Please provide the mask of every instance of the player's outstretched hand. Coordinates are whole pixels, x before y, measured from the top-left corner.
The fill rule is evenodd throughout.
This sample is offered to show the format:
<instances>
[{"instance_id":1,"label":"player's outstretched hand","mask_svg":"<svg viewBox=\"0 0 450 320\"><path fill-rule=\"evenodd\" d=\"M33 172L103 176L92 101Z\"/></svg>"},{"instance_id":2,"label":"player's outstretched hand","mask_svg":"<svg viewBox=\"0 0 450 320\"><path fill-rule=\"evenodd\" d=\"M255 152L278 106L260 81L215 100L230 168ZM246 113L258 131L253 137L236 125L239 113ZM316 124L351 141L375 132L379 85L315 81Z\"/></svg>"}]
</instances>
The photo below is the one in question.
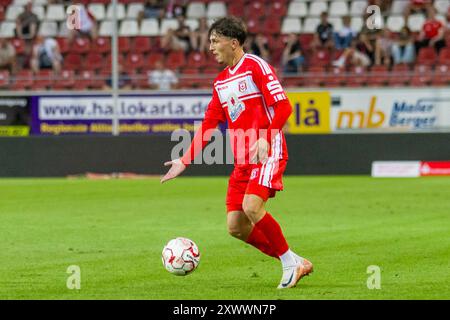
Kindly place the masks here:
<instances>
[{"instance_id":1,"label":"player's outstretched hand","mask_svg":"<svg viewBox=\"0 0 450 320\"><path fill-rule=\"evenodd\" d=\"M250 163L257 164L255 163L261 162L262 164L266 163L267 159L268 159L269 147L269 142L265 139L260 137L250 149L250 153L251 159Z\"/></svg>"},{"instance_id":2,"label":"player's outstretched hand","mask_svg":"<svg viewBox=\"0 0 450 320\"><path fill-rule=\"evenodd\" d=\"M167 173L161 178L160 182L163 183L166 181L176 178L179 175L186 169L186 167L182 162L180 159L174 159L176 160L166 162L165 161L164 166L171 166L171 167Z\"/></svg>"}]
</instances>

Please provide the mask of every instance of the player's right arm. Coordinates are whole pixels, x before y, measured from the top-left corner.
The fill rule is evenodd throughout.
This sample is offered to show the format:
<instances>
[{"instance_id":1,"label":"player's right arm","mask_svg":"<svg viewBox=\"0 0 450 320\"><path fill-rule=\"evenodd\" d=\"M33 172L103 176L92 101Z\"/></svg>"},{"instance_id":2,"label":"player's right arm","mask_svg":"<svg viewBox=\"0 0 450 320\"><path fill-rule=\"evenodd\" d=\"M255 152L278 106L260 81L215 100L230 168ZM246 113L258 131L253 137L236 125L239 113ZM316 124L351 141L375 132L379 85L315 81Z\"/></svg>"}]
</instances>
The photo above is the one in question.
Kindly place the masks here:
<instances>
[{"instance_id":1,"label":"player's right arm","mask_svg":"<svg viewBox=\"0 0 450 320\"><path fill-rule=\"evenodd\" d=\"M170 166L170 168L166 175L161 178L161 183L175 178L180 175L195 158L207 144L212 134L213 129L217 127L220 122L226 122L226 117L220 103L220 101L215 90L214 90L212 99L207 108L204 119L200 127L195 134L193 140L186 153L180 159L176 159L164 163L164 166Z\"/></svg>"}]
</instances>

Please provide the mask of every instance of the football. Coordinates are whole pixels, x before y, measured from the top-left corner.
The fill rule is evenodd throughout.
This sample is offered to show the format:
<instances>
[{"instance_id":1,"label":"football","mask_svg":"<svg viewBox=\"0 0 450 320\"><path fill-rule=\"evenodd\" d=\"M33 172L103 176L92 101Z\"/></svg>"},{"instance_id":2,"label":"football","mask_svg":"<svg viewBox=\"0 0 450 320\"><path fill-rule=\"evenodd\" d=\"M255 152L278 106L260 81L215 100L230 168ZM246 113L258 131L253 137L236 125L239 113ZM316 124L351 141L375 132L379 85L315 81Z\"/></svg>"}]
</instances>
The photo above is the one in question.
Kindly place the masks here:
<instances>
[{"instance_id":1,"label":"football","mask_svg":"<svg viewBox=\"0 0 450 320\"><path fill-rule=\"evenodd\" d=\"M171 240L164 246L162 253L162 262L166 270L175 275L180 276L184 276L189 274L193 272L198 266L200 259L200 253L197 245L190 239L181 237L176 238Z\"/></svg>"}]
</instances>

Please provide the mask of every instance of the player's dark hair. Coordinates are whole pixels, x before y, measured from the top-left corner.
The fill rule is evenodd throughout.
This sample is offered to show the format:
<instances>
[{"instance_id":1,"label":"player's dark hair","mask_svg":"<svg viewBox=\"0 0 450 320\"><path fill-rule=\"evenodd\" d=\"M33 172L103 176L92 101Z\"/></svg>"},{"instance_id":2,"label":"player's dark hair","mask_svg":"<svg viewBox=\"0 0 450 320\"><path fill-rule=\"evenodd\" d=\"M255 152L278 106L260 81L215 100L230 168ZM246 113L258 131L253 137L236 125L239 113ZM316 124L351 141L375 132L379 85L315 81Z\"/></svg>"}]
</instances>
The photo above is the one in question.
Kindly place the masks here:
<instances>
[{"instance_id":1,"label":"player's dark hair","mask_svg":"<svg viewBox=\"0 0 450 320\"><path fill-rule=\"evenodd\" d=\"M210 37L213 31L219 35L238 40L241 46L244 44L247 37L247 29L243 21L233 16L230 16L221 18L213 23L210 28L208 33L208 37Z\"/></svg>"}]
</instances>

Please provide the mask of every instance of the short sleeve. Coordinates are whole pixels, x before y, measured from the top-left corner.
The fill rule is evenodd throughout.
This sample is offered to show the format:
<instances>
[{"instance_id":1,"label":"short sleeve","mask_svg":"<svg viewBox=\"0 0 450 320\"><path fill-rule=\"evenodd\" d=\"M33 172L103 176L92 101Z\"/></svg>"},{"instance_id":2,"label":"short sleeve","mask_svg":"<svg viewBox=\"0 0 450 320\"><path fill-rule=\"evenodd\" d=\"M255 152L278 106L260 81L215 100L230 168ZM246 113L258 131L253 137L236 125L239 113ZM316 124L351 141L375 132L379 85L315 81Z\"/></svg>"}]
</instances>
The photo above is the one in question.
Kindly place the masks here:
<instances>
[{"instance_id":1,"label":"short sleeve","mask_svg":"<svg viewBox=\"0 0 450 320\"><path fill-rule=\"evenodd\" d=\"M271 106L278 102L283 100L287 100L287 97L282 86L277 77L274 70L268 63L261 59L257 60L259 61L255 61L254 67L252 71L255 84L256 84L263 96L265 102L267 106Z\"/></svg>"},{"instance_id":2,"label":"short sleeve","mask_svg":"<svg viewBox=\"0 0 450 320\"><path fill-rule=\"evenodd\" d=\"M213 94L212 98L207 107L205 114L205 119L213 119L217 120L222 123L226 122L226 116L224 111L221 105L219 98L215 89L213 89Z\"/></svg>"}]
</instances>

